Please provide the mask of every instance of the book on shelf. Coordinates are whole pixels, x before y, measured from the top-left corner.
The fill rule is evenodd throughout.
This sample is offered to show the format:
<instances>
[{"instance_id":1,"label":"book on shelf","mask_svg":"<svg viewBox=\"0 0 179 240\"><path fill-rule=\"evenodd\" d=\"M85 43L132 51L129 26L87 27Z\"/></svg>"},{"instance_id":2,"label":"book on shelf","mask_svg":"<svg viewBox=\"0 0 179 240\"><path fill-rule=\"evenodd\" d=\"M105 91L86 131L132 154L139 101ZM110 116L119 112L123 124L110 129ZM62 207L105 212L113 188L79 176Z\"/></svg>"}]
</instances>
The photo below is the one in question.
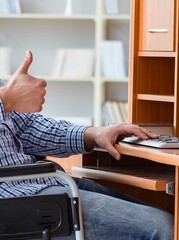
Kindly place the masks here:
<instances>
[{"instance_id":1,"label":"book on shelf","mask_svg":"<svg viewBox=\"0 0 179 240\"><path fill-rule=\"evenodd\" d=\"M104 125L106 125L114 123L120 123L127 122L128 111L127 106L128 108L128 104L127 101L105 101L102 105L102 116Z\"/></svg>"},{"instance_id":2,"label":"book on shelf","mask_svg":"<svg viewBox=\"0 0 179 240\"><path fill-rule=\"evenodd\" d=\"M127 122L128 116L128 102L126 101L119 101L118 104L119 104L119 108L121 112L122 118L124 122Z\"/></svg>"},{"instance_id":3,"label":"book on shelf","mask_svg":"<svg viewBox=\"0 0 179 240\"><path fill-rule=\"evenodd\" d=\"M64 65L66 53L66 49L57 49L56 52L53 65L52 66L52 76L56 77L60 77L62 73L62 70Z\"/></svg>"},{"instance_id":4,"label":"book on shelf","mask_svg":"<svg viewBox=\"0 0 179 240\"><path fill-rule=\"evenodd\" d=\"M127 72L125 64L124 50L123 43L122 41L109 40L105 40L101 42L101 66L102 77L113 79L118 79L122 78L127 77Z\"/></svg>"},{"instance_id":5,"label":"book on shelf","mask_svg":"<svg viewBox=\"0 0 179 240\"><path fill-rule=\"evenodd\" d=\"M22 13L22 10L20 0L9 0L10 13L18 14Z\"/></svg>"},{"instance_id":6,"label":"book on shelf","mask_svg":"<svg viewBox=\"0 0 179 240\"><path fill-rule=\"evenodd\" d=\"M9 14L7 13L18 14L22 12L20 0L1 0L0 5L0 13Z\"/></svg>"},{"instance_id":7,"label":"book on shelf","mask_svg":"<svg viewBox=\"0 0 179 240\"><path fill-rule=\"evenodd\" d=\"M115 122L119 122L120 123L124 122L123 114L122 113L119 104L118 106L118 102L114 101L111 102L112 106L111 105L112 109L115 119Z\"/></svg>"},{"instance_id":8,"label":"book on shelf","mask_svg":"<svg viewBox=\"0 0 179 240\"><path fill-rule=\"evenodd\" d=\"M52 69L52 76L56 77L67 78L83 78L92 77L94 73L94 49L58 49L56 53L55 60Z\"/></svg>"},{"instance_id":9,"label":"book on shelf","mask_svg":"<svg viewBox=\"0 0 179 240\"><path fill-rule=\"evenodd\" d=\"M10 13L9 2L6 0L1 0L0 7L0 12L3 13Z\"/></svg>"},{"instance_id":10,"label":"book on shelf","mask_svg":"<svg viewBox=\"0 0 179 240\"><path fill-rule=\"evenodd\" d=\"M115 123L116 121L113 110L111 105L112 105L110 101L107 101L103 103L102 106L102 111L103 121L104 125L107 125L111 123Z\"/></svg>"},{"instance_id":11,"label":"book on shelf","mask_svg":"<svg viewBox=\"0 0 179 240\"><path fill-rule=\"evenodd\" d=\"M65 8L64 15L68 16L72 14L73 14L73 0L66 0L66 4Z\"/></svg>"},{"instance_id":12,"label":"book on shelf","mask_svg":"<svg viewBox=\"0 0 179 240\"><path fill-rule=\"evenodd\" d=\"M2 76L6 75L10 75L11 61L11 48L7 47L0 47L0 75Z\"/></svg>"},{"instance_id":13,"label":"book on shelf","mask_svg":"<svg viewBox=\"0 0 179 240\"><path fill-rule=\"evenodd\" d=\"M119 4L118 0L105 0L105 11L107 15L115 15L119 14Z\"/></svg>"}]
</instances>

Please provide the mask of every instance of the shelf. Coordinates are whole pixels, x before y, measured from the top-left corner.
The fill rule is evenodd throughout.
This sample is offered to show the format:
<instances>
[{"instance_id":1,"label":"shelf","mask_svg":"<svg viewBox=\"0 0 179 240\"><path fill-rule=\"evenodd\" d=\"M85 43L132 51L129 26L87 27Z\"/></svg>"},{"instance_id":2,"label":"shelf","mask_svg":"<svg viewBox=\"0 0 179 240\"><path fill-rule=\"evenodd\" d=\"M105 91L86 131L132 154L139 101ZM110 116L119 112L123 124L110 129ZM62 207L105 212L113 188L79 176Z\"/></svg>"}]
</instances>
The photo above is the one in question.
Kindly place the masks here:
<instances>
[{"instance_id":1,"label":"shelf","mask_svg":"<svg viewBox=\"0 0 179 240\"><path fill-rule=\"evenodd\" d=\"M105 78L101 78L101 82L111 82L120 83L120 82L124 83L128 83L128 79L129 80L127 76L126 78L114 79Z\"/></svg>"},{"instance_id":2,"label":"shelf","mask_svg":"<svg viewBox=\"0 0 179 240\"><path fill-rule=\"evenodd\" d=\"M138 54L139 57L176 57L177 53L175 52L159 52L145 51L139 51Z\"/></svg>"},{"instance_id":3,"label":"shelf","mask_svg":"<svg viewBox=\"0 0 179 240\"><path fill-rule=\"evenodd\" d=\"M76 78L70 77L72 78L63 78L49 77L44 76L40 77L43 78L47 81L51 82L55 81L53 82L81 82L86 83L84 82L90 83L88 82L94 83L95 81L96 80L92 77Z\"/></svg>"},{"instance_id":4,"label":"shelf","mask_svg":"<svg viewBox=\"0 0 179 240\"><path fill-rule=\"evenodd\" d=\"M140 100L156 101L161 102L175 102L175 100L174 96L162 96L158 95L144 94L137 94L137 99Z\"/></svg>"},{"instance_id":5,"label":"shelf","mask_svg":"<svg viewBox=\"0 0 179 240\"><path fill-rule=\"evenodd\" d=\"M125 20L129 21L130 19L130 15L126 14L122 15L123 14L119 15L103 15L103 19L106 20L115 20L113 21L118 20L125 21Z\"/></svg>"},{"instance_id":6,"label":"shelf","mask_svg":"<svg viewBox=\"0 0 179 240\"><path fill-rule=\"evenodd\" d=\"M85 177L93 179L97 179L120 183L145 189L156 191L165 191L166 189L166 183L173 181L174 181L174 175L173 173L169 174L162 173L162 168L147 167L133 167L135 168L130 167L130 168L126 167L126 168L122 167L118 168L100 167L92 167L88 166L86 167L72 167L72 175L75 176Z\"/></svg>"},{"instance_id":7,"label":"shelf","mask_svg":"<svg viewBox=\"0 0 179 240\"><path fill-rule=\"evenodd\" d=\"M94 77L88 77L80 78L76 78L70 77L72 78L60 78L49 76L40 76L34 75L38 78L42 78L46 80L48 83L48 81L51 82L85 82L89 83L90 82L94 83L95 81ZM4 80L2 81L7 81L13 76L9 75L5 75L7 76L1 76L0 79Z\"/></svg>"},{"instance_id":8,"label":"shelf","mask_svg":"<svg viewBox=\"0 0 179 240\"><path fill-rule=\"evenodd\" d=\"M21 14L0 14L0 18L3 19L48 19L48 20L52 19L58 20L56 19L63 20L91 20L95 21L96 20L96 16L94 15L82 15L82 14L66 16L61 14L41 14L33 13L31 14L27 13L23 13Z\"/></svg>"}]
</instances>

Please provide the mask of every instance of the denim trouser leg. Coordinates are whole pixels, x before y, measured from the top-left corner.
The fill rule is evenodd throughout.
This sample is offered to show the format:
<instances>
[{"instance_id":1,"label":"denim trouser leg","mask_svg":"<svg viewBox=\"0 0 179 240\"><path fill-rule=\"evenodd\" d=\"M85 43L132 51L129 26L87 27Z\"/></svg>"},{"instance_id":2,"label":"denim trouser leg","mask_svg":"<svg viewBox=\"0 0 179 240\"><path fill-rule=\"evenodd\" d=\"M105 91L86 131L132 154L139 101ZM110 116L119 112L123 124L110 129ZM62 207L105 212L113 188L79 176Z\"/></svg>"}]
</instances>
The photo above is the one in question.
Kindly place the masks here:
<instances>
[{"instance_id":1,"label":"denim trouser leg","mask_svg":"<svg viewBox=\"0 0 179 240\"><path fill-rule=\"evenodd\" d=\"M134 239L139 240L143 239L144 240L162 240L173 239L173 216L161 210L152 207L129 202L127 201L102 195L95 193L89 193L81 190L82 207L83 211L83 216L85 231L85 239L104 240L132 240Z\"/></svg>"},{"instance_id":2,"label":"denim trouser leg","mask_svg":"<svg viewBox=\"0 0 179 240\"><path fill-rule=\"evenodd\" d=\"M169 240L173 240L173 215L154 207L139 204L114 197L109 196L99 193L92 192L84 190L80 190L81 201L82 205L83 219L85 235L85 240ZM65 188L55 187L50 187L44 190L39 194L47 194L58 193L62 192ZM70 237L53 238L53 240L70 240L75 239L74 235ZM90 185L96 184L92 181ZM105 191L105 186L101 188ZM109 190L108 188L107 191L110 196ZM112 194L116 193L112 190Z\"/></svg>"}]
</instances>

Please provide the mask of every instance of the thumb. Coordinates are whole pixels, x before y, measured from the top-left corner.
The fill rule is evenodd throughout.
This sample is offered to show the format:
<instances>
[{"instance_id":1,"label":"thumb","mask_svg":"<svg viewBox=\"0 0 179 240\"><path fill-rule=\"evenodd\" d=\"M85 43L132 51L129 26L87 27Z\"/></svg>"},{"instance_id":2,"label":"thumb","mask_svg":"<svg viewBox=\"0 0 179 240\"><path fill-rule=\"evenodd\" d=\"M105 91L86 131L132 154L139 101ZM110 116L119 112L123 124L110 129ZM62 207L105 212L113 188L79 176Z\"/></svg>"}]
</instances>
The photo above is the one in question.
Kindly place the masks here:
<instances>
[{"instance_id":1,"label":"thumb","mask_svg":"<svg viewBox=\"0 0 179 240\"><path fill-rule=\"evenodd\" d=\"M33 60L33 56L31 51L27 50L29 51L26 51L26 54L23 62L16 72L16 73L20 74L18 73L22 73L26 74L27 73L30 66Z\"/></svg>"}]
</instances>

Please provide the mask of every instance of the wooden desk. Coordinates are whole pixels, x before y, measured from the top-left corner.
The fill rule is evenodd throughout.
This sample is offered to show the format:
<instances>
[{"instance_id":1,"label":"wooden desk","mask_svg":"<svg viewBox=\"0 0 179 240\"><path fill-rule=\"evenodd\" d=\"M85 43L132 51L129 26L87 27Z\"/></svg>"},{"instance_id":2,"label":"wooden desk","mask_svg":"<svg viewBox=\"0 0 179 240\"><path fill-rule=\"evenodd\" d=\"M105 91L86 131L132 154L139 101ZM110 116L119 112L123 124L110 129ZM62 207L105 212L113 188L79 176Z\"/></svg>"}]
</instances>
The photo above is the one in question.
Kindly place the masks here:
<instances>
[{"instance_id":1,"label":"wooden desk","mask_svg":"<svg viewBox=\"0 0 179 240\"><path fill-rule=\"evenodd\" d=\"M96 149L93 153L84 155L82 161L82 167L72 167L72 174L76 176L91 178L107 186L109 186L141 199L142 200L164 208L164 209L174 213L174 222L175 240L179 240L179 168L179 149L158 149L123 143L115 145L116 149L123 155L120 161L115 160L105 151L101 149ZM175 181L175 195L173 196L166 194L166 183Z\"/></svg>"}]
</instances>

